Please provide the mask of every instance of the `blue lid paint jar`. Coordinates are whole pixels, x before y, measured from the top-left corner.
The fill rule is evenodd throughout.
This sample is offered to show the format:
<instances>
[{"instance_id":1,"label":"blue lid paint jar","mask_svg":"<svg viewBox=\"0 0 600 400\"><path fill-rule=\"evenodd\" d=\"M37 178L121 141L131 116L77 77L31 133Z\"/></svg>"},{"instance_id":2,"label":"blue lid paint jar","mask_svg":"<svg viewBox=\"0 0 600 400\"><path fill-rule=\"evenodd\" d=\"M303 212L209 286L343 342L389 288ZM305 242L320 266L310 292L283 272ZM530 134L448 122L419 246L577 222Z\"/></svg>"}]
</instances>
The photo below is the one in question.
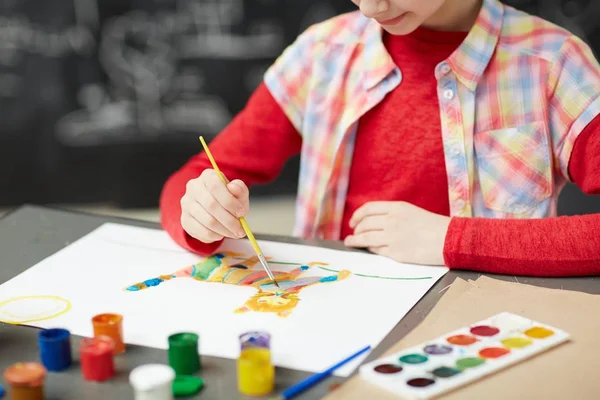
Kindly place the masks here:
<instances>
[{"instance_id":1,"label":"blue lid paint jar","mask_svg":"<svg viewBox=\"0 0 600 400\"><path fill-rule=\"evenodd\" d=\"M68 369L72 362L70 338L70 332L65 329L55 328L53 329L46 329L39 332L38 337L38 341L40 352L41 362L48 371L59 372Z\"/></svg>"}]
</instances>

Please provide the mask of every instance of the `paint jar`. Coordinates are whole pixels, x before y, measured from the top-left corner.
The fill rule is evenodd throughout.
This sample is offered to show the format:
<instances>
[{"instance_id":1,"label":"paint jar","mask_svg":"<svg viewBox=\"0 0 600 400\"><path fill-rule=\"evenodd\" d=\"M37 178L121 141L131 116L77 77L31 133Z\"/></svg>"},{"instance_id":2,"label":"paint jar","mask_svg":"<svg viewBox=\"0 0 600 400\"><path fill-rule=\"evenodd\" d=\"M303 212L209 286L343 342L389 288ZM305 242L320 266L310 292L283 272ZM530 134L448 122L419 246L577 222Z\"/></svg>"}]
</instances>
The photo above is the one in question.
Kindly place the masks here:
<instances>
[{"instance_id":1,"label":"paint jar","mask_svg":"<svg viewBox=\"0 0 600 400\"><path fill-rule=\"evenodd\" d=\"M103 336L109 337L113 340L114 346L114 354L119 354L125 352L125 345L123 339L123 329L122 327L123 319L122 315L106 313L97 315L92 318L93 332L94 330L94 337Z\"/></svg>"},{"instance_id":2,"label":"paint jar","mask_svg":"<svg viewBox=\"0 0 600 400\"><path fill-rule=\"evenodd\" d=\"M114 345L111 338L99 336L92 338L84 338L80 343L79 349L80 353L80 365L83 376L85 380L100 382L108 380L115 375L114 358Z\"/></svg>"},{"instance_id":3,"label":"paint jar","mask_svg":"<svg viewBox=\"0 0 600 400\"><path fill-rule=\"evenodd\" d=\"M72 362L70 335L69 331L65 329L44 329L39 332L38 337L38 341L40 352L40 356L43 366L49 371L58 372L68 369Z\"/></svg>"},{"instance_id":4,"label":"paint jar","mask_svg":"<svg viewBox=\"0 0 600 400\"><path fill-rule=\"evenodd\" d=\"M182 332L171 335L168 339L169 348L168 353L168 358L169 364L175 371L177 375L190 375L199 371L201 367L200 358L198 348L199 337L196 333Z\"/></svg>"},{"instance_id":5,"label":"paint jar","mask_svg":"<svg viewBox=\"0 0 600 400\"><path fill-rule=\"evenodd\" d=\"M41 364L33 362L18 363L11 366L5 370L4 375L5 380L10 386L10 396L11 400L44 400L44 382L46 374L46 370Z\"/></svg>"},{"instance_id":6,"label":"paint jar","mask_svg":"<svg viewBox=\"0 0 600 400\"><path fill-rule=\"evenodd\" d=\"M241 352L237 362L238 388L239 392L248 396L266 396L274 390L275 369L271 361L270 343L271 337L267 332L255 331L240 335Z\"/></svg>"},{"instance_id":7,"label":"paint jar","mask_svg":"<svg viewBox=\"0 0 600 400\"><path fill-rule=\"evenodd\" d=\"M175 370L169 366L161 364L149 364L137 367L130 372L129 379L130 383L134 391L134 400L173 400L173 384L175 377Z\"/></svg>"}]
</instances>

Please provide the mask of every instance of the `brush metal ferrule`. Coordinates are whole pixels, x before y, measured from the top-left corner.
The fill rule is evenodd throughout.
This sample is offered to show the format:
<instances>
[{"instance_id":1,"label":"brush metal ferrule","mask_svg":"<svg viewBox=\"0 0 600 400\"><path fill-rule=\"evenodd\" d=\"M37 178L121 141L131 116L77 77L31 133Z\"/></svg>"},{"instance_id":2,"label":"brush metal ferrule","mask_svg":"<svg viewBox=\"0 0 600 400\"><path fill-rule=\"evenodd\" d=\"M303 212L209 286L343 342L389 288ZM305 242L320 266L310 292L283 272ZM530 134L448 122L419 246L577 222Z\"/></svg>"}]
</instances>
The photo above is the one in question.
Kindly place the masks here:
<instances>
[{"instance_id":1,"label":"brush metal ferrule","mask_svg":"<svg viewBox=\"0 0 600 400\"><path fill-rule=\"evenodd\" d=\"M267 273L269 277L274 283L278 288L279 286L263 254L259 254L258 257L261 264Z\"/></svg>"}]
</instances>

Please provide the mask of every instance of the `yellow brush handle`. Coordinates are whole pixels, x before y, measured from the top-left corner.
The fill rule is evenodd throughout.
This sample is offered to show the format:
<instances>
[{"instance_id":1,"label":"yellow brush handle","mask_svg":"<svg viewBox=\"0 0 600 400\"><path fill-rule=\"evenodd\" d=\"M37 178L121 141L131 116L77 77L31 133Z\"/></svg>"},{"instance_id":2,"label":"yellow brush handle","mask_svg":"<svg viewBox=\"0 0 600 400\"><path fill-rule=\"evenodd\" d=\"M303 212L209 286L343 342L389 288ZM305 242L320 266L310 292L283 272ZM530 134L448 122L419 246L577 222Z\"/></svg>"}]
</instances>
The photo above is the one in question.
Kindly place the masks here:
<instances>
[{"instance_id":1,"label":"yellow brush handle","mask_svg":"<svg viewBox=\"0 0 600 400\"><path fill-rule=\"evenodd\" d=\"M257 254L258 255L263 254L257 242L246 221L244 217L240 217L239 220L252 246ZM213 168L222 181L227 185L229 180L225 177L219 169L205 141L201 135L200 140L209 159L211 163Z\"/></svg>"},{"instance_id":2,"label":"yellow brush handle","mask_svg":"<svg viewBox=\"0 0 600 400\"><path fill-rule=\"evenodd\" d=\"M244 217L240 217L239 219L242 226L252 246L257 254L258 255L262 254L262 252L256 240L247 223Z\"/></svg>"},{"instance_id":3,"label":"yellow brush handle","mask_svg":"<svg viewBox=\"0 0 600 400\"><path fill-rule=\"evenodd\" d=\"M202 136L199 137L201 138L199 138L210 161L214 170L218 173L217 174L220 178L226 185L229 183L225 176L222 173L217 165L215 160L212 155L208 147L208 146Z\"/></svg>"}]
</instances>

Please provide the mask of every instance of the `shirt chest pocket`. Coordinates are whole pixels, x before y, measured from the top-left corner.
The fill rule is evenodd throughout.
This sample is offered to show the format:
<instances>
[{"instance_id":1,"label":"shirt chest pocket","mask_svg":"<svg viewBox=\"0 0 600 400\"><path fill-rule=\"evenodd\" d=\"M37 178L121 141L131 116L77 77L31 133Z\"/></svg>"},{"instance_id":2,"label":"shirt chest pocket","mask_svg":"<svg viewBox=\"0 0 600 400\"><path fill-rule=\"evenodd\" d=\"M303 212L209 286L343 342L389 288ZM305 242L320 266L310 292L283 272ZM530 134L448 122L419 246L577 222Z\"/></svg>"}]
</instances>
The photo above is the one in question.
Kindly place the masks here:
<instances>
[{"instance_id":1,"label":"shirt chest pocket","mask_svg":"<svg viewBox=\"0 0 600 400\"><path fill-rule=\"evenodd\" d=\"M479 132L474 135L475 156L480 187L485 207L491 210L523 217L529 216L539 205L552 194L552 160L549 142L544 122L535 122L526 125L498 130Z\"/></svg>"}]
</instances>

